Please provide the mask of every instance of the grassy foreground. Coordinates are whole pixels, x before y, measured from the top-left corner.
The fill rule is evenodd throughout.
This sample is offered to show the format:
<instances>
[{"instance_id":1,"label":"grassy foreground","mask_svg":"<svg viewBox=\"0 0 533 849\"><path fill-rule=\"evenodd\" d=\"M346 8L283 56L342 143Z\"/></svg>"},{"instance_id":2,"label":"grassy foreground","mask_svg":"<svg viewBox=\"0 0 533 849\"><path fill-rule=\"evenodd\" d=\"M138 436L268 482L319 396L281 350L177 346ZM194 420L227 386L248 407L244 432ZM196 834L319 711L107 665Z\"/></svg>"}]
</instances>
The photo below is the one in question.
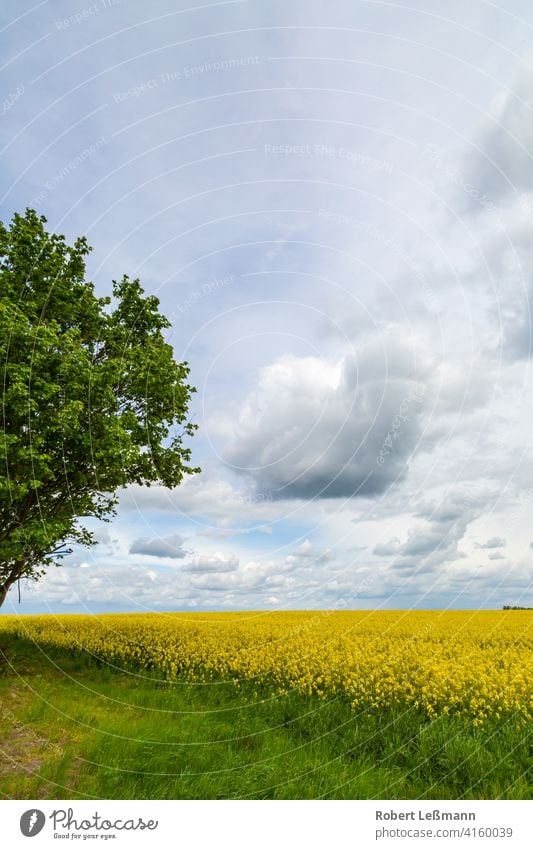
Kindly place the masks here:
<instances>
[{"instance_id":1,"label":"grassy foreground","mask_svg":"<svg viewBox=\"0 0 533 849\"><path fill-rule=\"evenodd\" d=\"M82 653L75 655L47 648L46 653L20 636L3 634L0 643L0 788L4 798L226 799L231 798L291 799L397 798L402 799L491 798L524 799L533 797L528 775L531 764L527 730L509 718L475 728L462 717L424 718L412 708L356 713L342 700L322 701L295 693L280 696L265 687L254 694L252 687L235 688L231 683L205 683L167 682L153 675L115 672Z\"/></svg>"}]
</instances>

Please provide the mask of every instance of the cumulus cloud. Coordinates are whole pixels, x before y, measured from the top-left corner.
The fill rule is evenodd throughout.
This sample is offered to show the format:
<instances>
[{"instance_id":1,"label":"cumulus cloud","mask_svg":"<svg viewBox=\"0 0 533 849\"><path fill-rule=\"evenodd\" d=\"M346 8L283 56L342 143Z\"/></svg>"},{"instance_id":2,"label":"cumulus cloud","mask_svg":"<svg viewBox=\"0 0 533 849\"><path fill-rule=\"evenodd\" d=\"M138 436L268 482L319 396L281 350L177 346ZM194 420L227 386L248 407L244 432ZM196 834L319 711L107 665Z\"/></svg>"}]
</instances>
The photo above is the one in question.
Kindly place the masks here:
<instances>
[{"instance_id":1,"label":"cumulus cloud","mask_svg":"<svg viewBox=\"0 0 533 849\"><path fill-rule=\"evenodd\" d=\"M296 558L309 557L313 552L313 547L309 540L305 540L296 550L293 556L298 557Z\"/></svg>"},{"instance_id":2,"label":"cumulus cloud","mask_svg":"<svg viewBox=\"0 0 533 849\"><path fill-rule=\"evenodd\" d=\"M422 366L420 356L400 338L390 334L386 338L368 340L355 351L334 363L311 357L283 356L260 371L257 387L244 401L233 424L233 434L222 457L237 471L251 475L259 491L270 493L274 500L286 498L334 498L380 494L395 480L405 475L411 453L419 436L422 404L419 390L421 378L427 379L428 365Z\"/></svg>"},{"instance_id":3,"label":"cumulus cloud","mask_svg":"<svg viewBox=\"0 0 533 849\"><path fill-rule=\"evenodd\" d=\"M490 538L484 543L475 543L475 548L480 549L494 549L501 548L506 546L506 540L503 538L494 536Z\"/></svg>"},{"instance_id":4,"label":"cumulus cloud","mask_svg":"<svg viewBox=\"0 0 533 849\"><path fill-rule=\"evenodd\" d=\"M109 604L128 609L151 609L160 602L175 605L183 601L186 594L180 594L173 579L168 576L135 564L115 563L111 566L104 567L93 564L88 568L83 569L68 565L49 571L43 581L36 584L30 583L25 587L24 595L30 601L43 602L52 606L56 604L91 608L93 604L100 606Z\"/></svg>"},{"instance_id":5,"label":"cumulus cloud","mask_svg":"<svg viewBox=\"0 0 533 849\"><path fill-rule=\"evenodd\" d=\"M528 279L515 287L514 292L510 295L505 307L504 321L502 331L502 345L505 355L511 360L529 359L533 351L533 279L530 265L527 271ZM531 251L531 260L533 263L533 251Z\"/></svg>"},{"instance_id":6,"label":"cumulus cloud","mask_svg":"<svg viewBox=\"0 0 533 849\"><path fill-rule=\"evenodd\" d=\"M130 554L137 554L160 558L181 559L187 556L187 551L183 548L184 538L177 534L164 538L157 538L153 539L139 538L134 541L130 546L129 550Z\"/></svg>"},{"instance_id":7,"label":"cumulus cloud","mask_svg":"<svg viewBox=\"0 0 533 849\"><path fill-rule=\"evenodd\" d=\"M417 515L430 520L436 523L447 523L455 521L461 518L464 510L464 502L457 500L443 503L427 505L419 509Z\"/></svg>"},{"instance_id":8,"label":"cumulus cloud","mask_svg":"<svg viewBox=\"0 0 533 849\"><path fill-rule=\"evenodd\" d=\"M235 571L239 565L239 560L234 556L221 553L217 553L210 555L201 554L193 556L192 560L184 564L182 568L184 572L199 573L222 573Z\"/></svg>"},{"instance_id":9,"label":"cumulus cloud","mask_svg":"<svg viewBox=\"0 0 533 849\"><path fill-rule=\"evenodd\" d=\"M218 593L239 593L264 590L270 591L288 586L294 580L281 574L282 568L279 563L272 561L261 563L253 561L249 561L228 573L208 573L190 575L191 586L198 590L211 591Z\"/></svg>"},{"instance_id":10,"label":"cumulus cloud","mask_svg":"<svg viewBox=\"0 0 533 849\"><path fill-rule=\"evenodd\" d=\"M314 566L324 564L331 560L332 554L329 549L318 550L311 544L309 540L305 540L290 554L285 559L285 564L292 566L299 566L312 564Z\"/></svg>"},{"instance_id":11,"label":"cumulus cloud","mask_svg":"<svg viewBox=\"0 0 533 849\"><path fill-rule=\"evenodd\" d=\"M462 494L458 494L433 507L428 506L422 509L422 514L426 513L430 518L426 523L409 529L406 542L402 544L397 557L392 563L394 569L432 572L446 564L465 559L466 555L458 546L464 536L469 524L482 514L484 503L481 497L477 500L471 499Z\"/></svg>"},{"instance_id":12,"label":"cumulus cloud","mask_svg":"<svg viewBox=\"0 0 533 849\"><path fill-rule=\"evenodd\" d=\"M144 487L133 484L121 493L121 509L126 512L173 514L181 518L193 516L199 525L205 525L198 533L204 536L215 536L244 530L251 524L262 525L266 522L278 519L282 511L279 505L274 503L270 498L260 497L254 492L251 484L241 481L239 487L223 479L221 469L212 470L207 463L201 474L186 478L175 490L160 486ZM268 528L262 527L263 532L268 532Z\"/></svg>"},{"instance_id":13,"label":"cumulus cloud","mask_svg":"<svg viewBox=\"0 0 533 849\"><path fill-rule=\"evenodd\" d=\"M97 524L93 522L88 526L97 544L97 545L93 550L99 554L103 554L112 555L116 554L120 547L119 541L116 537L116 535L112 536L108 526L102 522Z\"/></svg>"},{"instance_id":14,"label":"cumulus cloud","mask_svg":"<svg viewBox=\"0 0 533 849\"><path fill-rule=\"evenodd\" d=\"M118 544L103 532L99 545L49 574L34 597L126 606L260 607L267 600L295 606L377 597L407 588L406 607L434 586L484 581L486 590L511 573L517 539L529 534L532 472L527 453L533 288L531 128L531 71L520 72L524 25L519 15L457 4L454 15L463 35L456 46L463 61L448 61L449 29L423 14L416 16L417 40L431 49L402 51L400 65L395 45L406 23L383 4L360 4L366 26L349 34L352 54L372 60L376 47L365 30L388 31L381 50L392 73L363 62L358 68L357 114L368 129L355 131L344 119L354 107L354 94L341 94L348 66L339 61L293 61L293 55L346 57L346 32L327 29L332 12L328 4L315 4L313 30L265 29L307 15L309 3L295 0L289 4L226 4L197 15L168 14L149 30L135 26L123 34L123 59L102 77L87 72L91 65L105 65L106 35L124 16L120 6L26 50L29 15L12 22L5 92L45 72L46 86L31 85L9 112L12 134L3 156L9 207L23 209L30 199L69 240L88 229L95 249L87 269L100 295L109 293L109 280L125 271L139 275L175 328L168 333L178 358L191 361L191 382L201 390L190 410L202 426L192 443L193 460L205 470L174 489L132 486L122 498L117 523ZM474 563L461 554L462 540L487 503L485 488L493 493L480 533L468 534L468 550L507 527L508 548L474 549ZM41 189L99 137L121 141L102 145L53 191ZM208 67L209 63L246 54L260 61L217 73L183 74L184 66ZM179 82L168 51L156 52L162 29L182 40ZM176 170L176 92L189 102ZM32 10L31 28L50 32L49 3ZM84 82L84 100L64 97L71 74ZM375 553L364 562L351 547L355 536ZM334 13L340 24L353 14L353 4L343 0ZM28 116L40 114L40 133L29 133ZM68 63L69 75L49 72L55 63ZM491 525L492 508L504 501L497 524ZM223 39L196 37L222 30L230 33ZM530 578L530 562L521 565L520 581ZM309 154L286 151L309 141ZM189 553L175 530L195 542ZM233 534L235 552L225 552L227 534ZM386 71L389 104L380 100ZM420 70L431 56L431 79ZM286 118L316 116L307 125ZM469 497L447 496L459 486ZM272 144L290 154L273 155ZM257 121L267 113L280 121ZM427 390L415 398L417 382Z\"/></svg>"},{"instance_id":15,"label":"cumulus cloud","mask_svg":"<svg viewBox=\"0 0 533 849\"><path fill-rule=\"evenodd\" d=\"M522 71L511 90L497 96L494 102L493 116L486 121L476 145L481 149L473 151L468 155L466 164L470 183L474 184L478 192L495 202L509 194L533 190L533 158L531 152L531 128L533 73L529 67L524 66Z\"/></svg>"},{"instance_id":16,"label":"cumulus cloud","mask_svg":"<svg viewBox=\"0 0 533 849\"><path fill-rule=\"evenodd\" d=\"M396 537L392 537L388 542L376 544L373 550L373 554L378 556L382 556L395 555L400 551L401 547L401 541Z\"/></svg>"}]
</instances>

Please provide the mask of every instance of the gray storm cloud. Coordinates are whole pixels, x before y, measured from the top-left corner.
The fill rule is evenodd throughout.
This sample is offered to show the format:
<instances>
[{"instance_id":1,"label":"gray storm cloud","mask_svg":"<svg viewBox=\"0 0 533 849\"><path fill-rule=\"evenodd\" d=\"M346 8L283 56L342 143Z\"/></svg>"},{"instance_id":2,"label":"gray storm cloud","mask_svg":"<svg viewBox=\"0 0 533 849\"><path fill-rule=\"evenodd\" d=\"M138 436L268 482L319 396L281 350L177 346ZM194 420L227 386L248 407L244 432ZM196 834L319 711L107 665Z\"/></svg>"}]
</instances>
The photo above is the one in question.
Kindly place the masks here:
<instances>
[{"instance_id":1,"label":"gray storm cloud","mask_svg":"<svg viewBox=\"0 0 533 849\"><path fill-rule=\"evenodd\" d=\"M336 363L328 363L314 357L284 356L261 370L257 388L243 402L223 458L237 470L252 476L258 491L269 493L273 499L292 498L340 498L377 495L384 492L391 483L405 476L411 454L421 433L424 385L428 372L427 365L416 370L414 352L401 339L389 337L385 339L372 339Z\"/></svg>"}]
</instances>

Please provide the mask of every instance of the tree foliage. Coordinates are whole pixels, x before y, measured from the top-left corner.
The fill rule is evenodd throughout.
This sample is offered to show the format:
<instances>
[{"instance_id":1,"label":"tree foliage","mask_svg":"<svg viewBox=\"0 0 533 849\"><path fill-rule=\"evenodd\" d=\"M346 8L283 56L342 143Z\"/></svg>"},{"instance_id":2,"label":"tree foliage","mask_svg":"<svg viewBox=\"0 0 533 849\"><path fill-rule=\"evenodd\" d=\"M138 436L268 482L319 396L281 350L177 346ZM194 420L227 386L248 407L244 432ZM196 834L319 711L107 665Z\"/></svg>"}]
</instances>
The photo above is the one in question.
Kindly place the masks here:
<instances>
[{"instance_id":1,"label":"tree foliage","mask_svg":"<svg viewBox=\"0 0 533 849\"><path fill-rule=\"evenodd\" d=\"M158 298L145 295L138 280L125 277L113 284L114 300L95 296L93 284L85 280L85 258L90 249L84 236L69 247L63 236L45 231L46 219L27 209L25 215L15 214L9 227L0 223L0 372L2 404L2 431L0 435L0 605L11 585L21 577L39 578L58 547L70 541L91 545L95 537L77 521L82 517L110 518L117 504L117 489L131 484L177 486L186 474L200 471L189 466L190 450L183 442L197 427L187 419L192 387L187 383L189 364L176 362L162 332L171 325L159 311Z\"/></svg>"}]
</instances>

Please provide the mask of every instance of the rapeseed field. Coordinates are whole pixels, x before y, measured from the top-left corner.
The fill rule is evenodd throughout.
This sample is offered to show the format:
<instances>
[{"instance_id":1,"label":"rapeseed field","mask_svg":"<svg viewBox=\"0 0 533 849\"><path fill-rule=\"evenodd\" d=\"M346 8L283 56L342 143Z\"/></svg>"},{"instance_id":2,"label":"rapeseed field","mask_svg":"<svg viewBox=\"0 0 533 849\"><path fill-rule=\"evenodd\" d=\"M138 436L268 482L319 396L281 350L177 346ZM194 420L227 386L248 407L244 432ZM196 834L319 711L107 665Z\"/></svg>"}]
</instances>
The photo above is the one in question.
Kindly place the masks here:
<instances>
[{"instance_id":1,"label":"rapeseed field","mask_svg":"<svg viewBox=\"0 0 533 849\"><path fill-rule=\"evenodd\" d=\"M322 699L338 697L349 702L354 710L376 712L387 708L410 707L431 718L443 715L465 716L475 726L482 726L489 719L514 718L523 724L533 715L533 614L528 611L321 611L217 613L170 613L1 617L0 631L38 643L39 647L89 653L111 668L133 670L148 676L152 670L170 680L178 679L192 682L231 681L237 688L252 682L258 692L266 686L281 695L295 692Z\"/></svg>"}]
</instances>

